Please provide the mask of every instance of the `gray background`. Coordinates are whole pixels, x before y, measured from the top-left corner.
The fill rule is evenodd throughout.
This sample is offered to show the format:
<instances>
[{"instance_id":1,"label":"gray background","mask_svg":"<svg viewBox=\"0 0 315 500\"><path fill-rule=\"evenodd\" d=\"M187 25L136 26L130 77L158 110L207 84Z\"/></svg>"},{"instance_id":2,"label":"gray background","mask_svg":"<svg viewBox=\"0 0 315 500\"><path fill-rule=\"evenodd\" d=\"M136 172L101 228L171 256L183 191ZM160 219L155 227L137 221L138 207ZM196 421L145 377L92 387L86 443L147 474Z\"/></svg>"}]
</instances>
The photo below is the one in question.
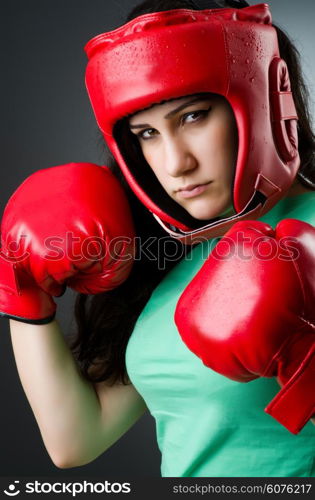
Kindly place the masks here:
<instances>
[{"instance_id":1,"label":"gray background","mask_svg":"<svg viewBox=\"0 0 315 500\"><path fill-rule=\"evenodd\" d=\"M88 100L84 84L86 57L82 47L93 36L116 27L122 23L129 9L137 4L137 0L16 0L1 4L1 60L2 66L1 89L2 104L1 123L1 162L0 205L1 213L13 190L29 175L38 169L75 161L103 162L103 153L96 124ZM0 424L0 476L75 476L160 477L160 454L156 445L154 423L151 415L146 415L108 451L90 464L75 469L61 470L54 466L45 450L37 425L19 382L11 347L7 320L1 320L0 349L0 387L1 401ZM302 63L311 94L314 88L315 61L314 54L314 31L315 5L313 0L270 0L270 4L275 22L289 33L302 54ZM74 326L72 315L73 294L68 290L66 295L58 300L58 318L66 335Z\"/></svg>"}]
</instances>

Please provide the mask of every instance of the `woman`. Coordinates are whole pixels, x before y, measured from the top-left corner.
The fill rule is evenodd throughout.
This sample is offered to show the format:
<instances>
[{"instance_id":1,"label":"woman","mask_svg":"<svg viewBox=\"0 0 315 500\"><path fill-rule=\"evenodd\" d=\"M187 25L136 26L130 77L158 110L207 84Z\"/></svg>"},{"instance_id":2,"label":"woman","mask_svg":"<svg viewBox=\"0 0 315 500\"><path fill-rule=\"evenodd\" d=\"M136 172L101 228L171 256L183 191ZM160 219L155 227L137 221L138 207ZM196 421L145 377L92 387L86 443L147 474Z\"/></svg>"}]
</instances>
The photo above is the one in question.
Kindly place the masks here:
<instances>
[{"instance_id":1,"label":"woman","mask_svg":"<svg viewBox=\"0 0 315 500\"><path fill-rule=\"evenodd\" d=\"M133 383L124 385L124 350L136 320L153 290L166 272L183 253L169 260L167 269L160 272L157 265L147 258L145 281L148 287L142 293L139 281L140 264L137 260L129 277L124 284L103 296L94 297L86 318L82 309L83 300L79 300L78 311L85 328L81 328L79 360L86 375L95 380L96 396L89 381L78 377L75 365L64 344L57 324L53 321L41 329L43 371L48 377L50 386L44 406L36 400L36 391L41 381L32 379L28 367L34 351L28 350L30 358L26 359L21 332L35 327L12 321L11 330L19 371L51 457L59 467L69 467L89 462L116 441L148 408L157 420L158 438L162 453L162 474L177 476L241 476L274 475L285 476L312 475L314 428L309 424L296 438L262 411L278 389L275 380L261 378L249 384L236 383L208 369L182 342L172 321L161 326L161 319L172 318L179 297L201 266L204 249L213 230L239 214L240 208L233 206L231 190L240 138L230 106L220 94L209 92L201 85L199 90L179 95L157 104L151 97L152 107L140 106L123 119L114 122L114 138L119 148L111 143L127 178L132 181L129 171L137 181L132 185L145 205L156 204L164 225L178 236L189 231L208 240L200 245L163 280L144 309L128 344L126 356L128 376ZM286 197L280 198L264 215L265 221L275 224L283 218L296 218L313 223L308 207L314 200L313 160L314 142L308 123L301 92L304 87L297 77L292 79L296 87L293 92L300 120L300 153L302 160L298 178L285 181ZM282 128L272 131L279 139L280 153L291 166L296 175L298 167L297 155L285 146ZM60 419L53 415L54 401L61 396L66 383L71 389L71 398L63 398ZM290 146L296 149L295 116L291 114L289 129ZM92 335L85 327L103 307L104 315L98 316ZM262 198L258 197L255 206L247 206L247 213L261 210ZM138 214L142 207L134 208L136 227L141 234ZM286 61L295 64L294 52L290 51ZM164 2L151 10L168 10ZM178 8L194 7L189 3L179 2ZM209 176L209 156L214 159ZM126 311L122 310L122 300L127 300ZM123 330L118 332L117 327L124 320ZM142 153L144 161L135 163ZM135 14L146 13L145 7ZM194 103L186 97L193 94ZM156 177L150 175L147 163ZM147 226L148 233L152 235L151 226ZM162 209L156 203L162 200ZM210 232L204 233L205 224ZM288 42L283 38L283 47ZM136 202L130 194L132 204Z\"/></svg>"}]
</instances>

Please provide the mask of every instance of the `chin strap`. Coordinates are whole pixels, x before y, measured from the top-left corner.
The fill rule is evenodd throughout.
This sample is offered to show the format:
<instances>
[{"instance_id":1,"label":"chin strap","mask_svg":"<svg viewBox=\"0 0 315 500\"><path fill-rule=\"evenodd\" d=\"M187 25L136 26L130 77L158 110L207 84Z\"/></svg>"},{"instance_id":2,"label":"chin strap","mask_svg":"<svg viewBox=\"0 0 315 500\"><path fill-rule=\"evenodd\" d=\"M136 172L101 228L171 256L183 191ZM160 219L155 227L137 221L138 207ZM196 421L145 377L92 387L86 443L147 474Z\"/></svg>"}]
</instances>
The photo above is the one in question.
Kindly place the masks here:
<instances>
[{"instance_id":1,"label":"chin strap","mask_svg":"<svg viewBox=\"0 0 315 500\"><path fill-rule=\"evenodd\" d=\"M172 225L161 220L156 214L152 213L154 217L167 233L178 240L187 245L194 245L215 237L221 237L237 222L243 220L257 219L261 214L266 198L263 194L256 190L251 199L242 212L225 219L219 219L211 222L203 227L190 231L174 230Z\"/></svg>"}]
</instances>

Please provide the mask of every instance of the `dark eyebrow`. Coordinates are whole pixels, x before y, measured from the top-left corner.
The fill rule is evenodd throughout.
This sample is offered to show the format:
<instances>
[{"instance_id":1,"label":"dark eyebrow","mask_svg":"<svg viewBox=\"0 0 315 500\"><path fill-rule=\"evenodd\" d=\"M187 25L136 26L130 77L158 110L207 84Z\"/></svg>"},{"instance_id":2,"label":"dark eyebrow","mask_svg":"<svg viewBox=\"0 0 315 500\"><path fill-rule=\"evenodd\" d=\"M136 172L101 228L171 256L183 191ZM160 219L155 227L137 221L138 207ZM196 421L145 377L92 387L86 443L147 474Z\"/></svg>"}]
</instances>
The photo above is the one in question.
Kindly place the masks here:
<instances>
[{"instance_id":1,"label":"dark eyebrow","mask_svg":"<svg viewBox=\"0 0 315 500\"><path fill-rule=\"evenodd\" d=\"M168 119L183 109L196 102L202 101L210 99L210 97L198 95L186 102L180 105L176 108L172 110L164 116L164 119ZM138 124L134 125L129 125L130 129L132 129L150 127L150 124Z\"/></svg>"}]
</instances>

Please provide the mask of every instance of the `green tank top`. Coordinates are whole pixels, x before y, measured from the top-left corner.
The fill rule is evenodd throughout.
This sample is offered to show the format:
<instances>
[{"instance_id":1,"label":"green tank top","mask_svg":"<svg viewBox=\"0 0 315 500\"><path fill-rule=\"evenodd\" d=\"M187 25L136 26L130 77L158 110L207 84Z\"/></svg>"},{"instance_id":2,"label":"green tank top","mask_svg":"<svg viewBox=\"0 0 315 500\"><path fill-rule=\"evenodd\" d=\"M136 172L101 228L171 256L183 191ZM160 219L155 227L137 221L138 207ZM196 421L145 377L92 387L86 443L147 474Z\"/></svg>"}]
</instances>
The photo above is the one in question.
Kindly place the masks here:
<instances>
[{"instance_id":1,"label":"green tank top","mask_svg":"<svg viewBox=\"0 0 315 500\"><path fill-rule=\"evenodd\" d=\"M139 317L126 349L126 367L131 381L142 396L155 420L158 444L162 457L161 476L179 477L315 477L315 427L310 421L298 435L293 435L263 410L279 390L279 386L274 378L262 378L246 383L235 382L204 366L199 358L188 349L181 339L173 320L175 308L180 295L204 262L205 253L209 251L209 243L205 242L193 248L188 258L181 261L165 278L156 289ZM296 218L315 225L315 192L307 192L294 197L283 199L267 214L260 219L274 226L283 218Z\"/></svg>"}]
</instances>

